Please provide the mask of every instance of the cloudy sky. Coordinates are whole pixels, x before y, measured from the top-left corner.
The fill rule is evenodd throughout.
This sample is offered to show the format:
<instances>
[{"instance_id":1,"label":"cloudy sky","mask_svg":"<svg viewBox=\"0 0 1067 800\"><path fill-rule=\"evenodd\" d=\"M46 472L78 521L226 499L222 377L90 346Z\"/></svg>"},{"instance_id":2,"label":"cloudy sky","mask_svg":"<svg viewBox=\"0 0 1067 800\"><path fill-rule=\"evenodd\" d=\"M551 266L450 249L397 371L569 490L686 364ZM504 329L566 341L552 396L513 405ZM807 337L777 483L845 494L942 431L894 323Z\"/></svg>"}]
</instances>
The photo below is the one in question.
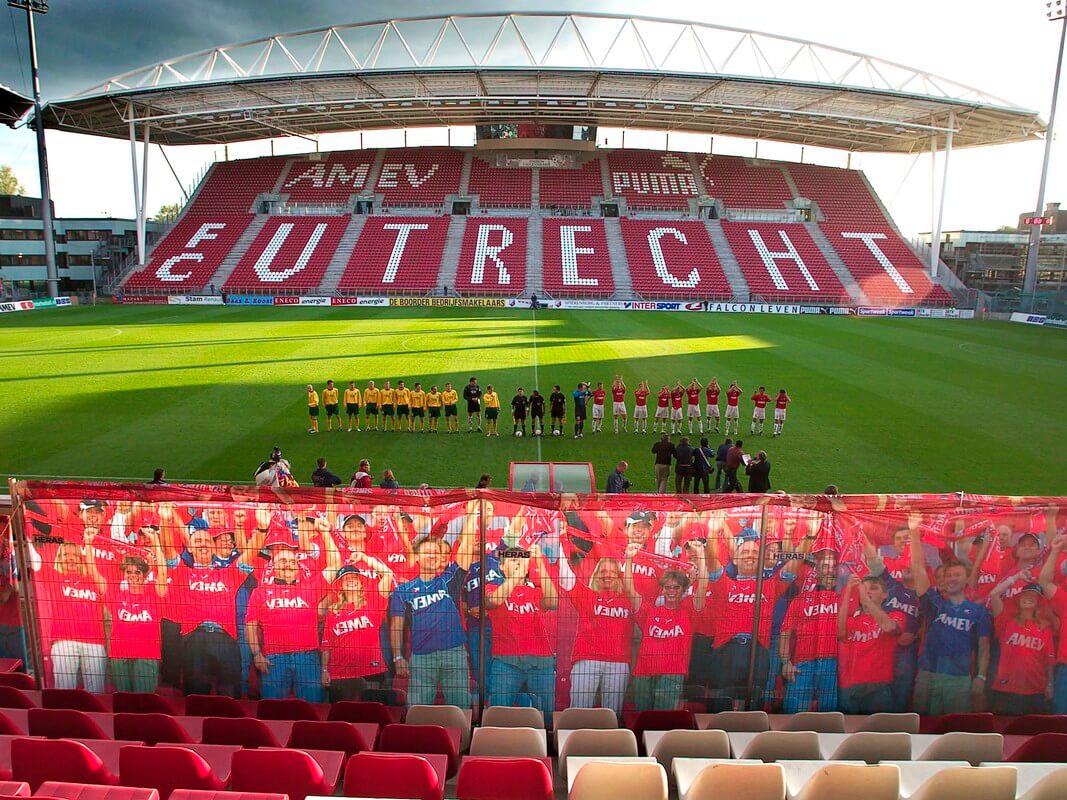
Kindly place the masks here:
<instances>
[{"instance_id":1,"label":"cloudy sky","mask_svg":"<svg viewBox=\"0 0 1067 800\"><path fill-rule=\"evenodd\" d=\"M1047 116L1060 28L1044 18L1045 0L897 0L880 3L847 0L712 2L662 0L653 7L657 16L703 21L793 36L874 55L949 77ZM282 2L278 0L163 0L151 4L140 0L52 0L49 15L38 19L39 56L44 100L63 98L123 71L208 47L329 25L426 14L545 9L544 3L515 0L505 5L456 0L443 4L397 0ZM953 153L945 220L946 228L986 229L1013 222L1018 212L1034 206L1043 145L1029 143ZM48 138L53 193L59 215L132 216L128 143L50 132ZM853 159L853 166L863 167L907 235L930 229L930 157L865 155ZM29 95L24 13L0 6L0 82ZM32 195L39 189L33 132L0 128L0 164L10 164ZM150 160L149 212L181 198L180 189L155 147ZM188 186L221 151L208 147L185 147L166 150L182 184ZM581 4L557 2L551 10L597 11L624 14L649 14L650 4L633 0L587 0ZM1067 202L1067 154L1054 147L1047 200ZM763 144L760 156L799 160L798 147ZM844 153L807 149L807 159L844 166ZM270 145L264 142L230 148L230 157L267 153ZM277 153L307 150L310 143L275 140ZM440 141L442 132L412 133L410 143ZM722 151L751 154L751 144L732 143ZM347 141L324 136L322 149L344 147ZM374 144L399 144L399 136L384 134ZM640 134L627 134L627 146L643 143Z\"/></svg>"}]
</instances>

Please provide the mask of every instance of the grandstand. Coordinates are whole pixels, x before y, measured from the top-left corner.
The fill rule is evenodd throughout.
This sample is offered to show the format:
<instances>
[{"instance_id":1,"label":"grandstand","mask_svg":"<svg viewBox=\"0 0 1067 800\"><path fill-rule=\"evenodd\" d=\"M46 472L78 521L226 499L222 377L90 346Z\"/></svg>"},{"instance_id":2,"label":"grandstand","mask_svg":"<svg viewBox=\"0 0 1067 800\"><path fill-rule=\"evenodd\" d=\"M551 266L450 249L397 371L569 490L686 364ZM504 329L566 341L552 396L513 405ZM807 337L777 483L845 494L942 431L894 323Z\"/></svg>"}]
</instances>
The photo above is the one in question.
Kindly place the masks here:
<instances>
[{"instance_id":1,"label":"grandstand","mask_svg":"<svg viewBox=\"0 0 1067 800\"><path fill-rule=\"evenodd\" d=\"M950 285L933 283L861 171L773 161L642 150L597 150L578 168L500 166L475 148L413 148L338 152L309 157L247 159L216 164L206 175L175 227L151 250L145 267L125 273L114 288L129 293L201 293L212 287L241 293L419 295L451 287L467 296L521 296L528 286L540 286L549 297L593 297L623 300L715 299L742 302L808 302L831 305L948 306L956 304ZM521 266L527 280L485 280L487 260L498 256ZM613 201L624 215L620 223L598 218L601 206ZM527 260L532 229L542 228L542 255ZM722 263L739 264L740 278L729 281ZM502 234L476 247L482 229ZM538 204L533 204L533 186L539 187ZM364 221L356 211L373 209Z\"/></svg>"}]
</instances>

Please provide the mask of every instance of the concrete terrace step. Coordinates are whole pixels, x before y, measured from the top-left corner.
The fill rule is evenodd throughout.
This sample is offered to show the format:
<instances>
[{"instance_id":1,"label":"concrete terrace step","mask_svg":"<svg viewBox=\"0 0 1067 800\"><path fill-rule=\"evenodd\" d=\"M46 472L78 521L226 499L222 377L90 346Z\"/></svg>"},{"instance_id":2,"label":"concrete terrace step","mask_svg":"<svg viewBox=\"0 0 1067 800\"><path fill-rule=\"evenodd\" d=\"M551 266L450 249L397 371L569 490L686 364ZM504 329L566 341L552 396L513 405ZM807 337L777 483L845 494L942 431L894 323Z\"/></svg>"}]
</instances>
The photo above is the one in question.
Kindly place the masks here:
<instances>
[{"instance_id":1,"label":"concrete terrace step","mask_svg":"<svg viewBox=\"0 0 1067 800\"><path fill-rule=\"evenodd\" d=\"M730 285L734 301L739 302L748 302L750 296L749 287L736 258L723 231L720 220L705 220L705 225L718 258Z\"/></svg>"},{"instance_id":2,"label":"concrete terrace step","mask_svg":"<svg viewBox=\"0 0 1067 800\"><path fill-rule=\"evenodd\" d=\"M434 294L441 295L447 287L454 292L464 234L466 229L467 216L453 216L451 218L442 253L440 268Z\"/></svg>"},{"instance_id":3,"label":"concrete terrace step","mask_svg":"<svg viewBox=\"0 0 1067 800\"><path fill-rule=\"evenodd\" d=\"M615 289L615 295L617 299L631 299L635 296L624 243L621 231L621 224L619 218L605 218L604 226Z\"/></svg>"},{"instance_id":4,"label":"concrete terrace step","mask_svg":"<svg viewBox=\"0 0 1067 800\"><path fill-rule=\"evenodd\" d=\"M318 289L322 295L332 295L336 294L341 279L345 271L367 218L365 215L354 215L349 222L336 250L333 255Z\"/></svg>"}]
</instances>

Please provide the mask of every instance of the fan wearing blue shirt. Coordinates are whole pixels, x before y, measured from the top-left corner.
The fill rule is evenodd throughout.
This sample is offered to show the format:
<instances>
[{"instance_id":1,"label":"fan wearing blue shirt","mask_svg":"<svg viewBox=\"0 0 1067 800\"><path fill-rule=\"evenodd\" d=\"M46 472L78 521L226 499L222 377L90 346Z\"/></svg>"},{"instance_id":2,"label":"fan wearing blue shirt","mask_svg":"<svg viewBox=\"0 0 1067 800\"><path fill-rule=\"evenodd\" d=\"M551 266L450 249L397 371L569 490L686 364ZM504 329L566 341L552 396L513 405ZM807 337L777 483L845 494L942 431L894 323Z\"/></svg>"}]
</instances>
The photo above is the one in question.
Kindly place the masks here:
<instances>
[{"instance_id":1,"label":"fan wearing blue shirt","mask_svg":"<svg viewBox=\"0 0 1067 800\"><path fill-rule=\"evenodd\" d=\"M460 597L465 577L477 551L477 509L469 508L455 560L451 556L451 550L446 540L430 537L420 538L413 545L420 573L417 577L397 587L390 598L389 609L390 641L397 678L410 677L408 696L411 705L433 704L440 685L447 704L467 707L471 704L470 675L466 647L467 639L460 615ZM406 627L410 630L411 650L410 663L402 654Z\"/></svg>"},{"instance_id":2,"label":"fan wearing blue shirt","mask_svg":"<svg viewBox=\"0 0 1067 800\"><path fill-rule=\"evenodd\" d=\"M921 598L923 609L928 621L924 644L918 662L913 709L918 714L935 715L970 712L972 708L972 697L985 694L990 655L990 642L992 631L992 619L986 607L967 600L965 594L968 585L969 569L960 562L946 562L940 590L931 588L925 563L917 516L913 514L909 521L911 532L911 569L917 595ZM972 676L972 663L977 652L977 668Z\"/></svg>"}]
</instances>

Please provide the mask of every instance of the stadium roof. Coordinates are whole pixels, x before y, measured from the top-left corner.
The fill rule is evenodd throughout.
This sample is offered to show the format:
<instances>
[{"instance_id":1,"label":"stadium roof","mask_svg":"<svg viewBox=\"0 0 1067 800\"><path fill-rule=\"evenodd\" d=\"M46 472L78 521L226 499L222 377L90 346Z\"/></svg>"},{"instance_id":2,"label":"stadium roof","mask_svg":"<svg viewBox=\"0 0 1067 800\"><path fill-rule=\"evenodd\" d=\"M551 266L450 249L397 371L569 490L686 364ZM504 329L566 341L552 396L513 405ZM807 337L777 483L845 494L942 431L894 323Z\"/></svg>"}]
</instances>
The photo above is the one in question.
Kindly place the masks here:
<instances>
[{"instance_id":1,"label":"stadium roof","mask_svg":"<svg viewBox=\"0 0 1067 800\"><path fill-rule=\"evenodd\" d=\"M45 111L47 127L116 138L130 136L129 123L150 125L152 141L164 144L226 143L282 136L311 137L320 133L369 129L527 121L696 132L815 145L861 152L912 152L929 149L932 135L941 149L951 127L956 148L1038 139L1046 128L1036 114L962 83L871 56L793 38L721 26L640 17L549 13L455 15L378 21L286 34L200 51L118 75L71 98L50 102Z\"/></svg>"},{"instance_id":2,"label":"stadium roof","mask_svg":"<svg viewBox=\"0 0 1067 800\"><path fill-rule=\"evenodd\" d=\"M5 86L0 83L0 124L4 124L14 128L18 122L34 105L33 100Z\"/></svg>"}]
</instances>

